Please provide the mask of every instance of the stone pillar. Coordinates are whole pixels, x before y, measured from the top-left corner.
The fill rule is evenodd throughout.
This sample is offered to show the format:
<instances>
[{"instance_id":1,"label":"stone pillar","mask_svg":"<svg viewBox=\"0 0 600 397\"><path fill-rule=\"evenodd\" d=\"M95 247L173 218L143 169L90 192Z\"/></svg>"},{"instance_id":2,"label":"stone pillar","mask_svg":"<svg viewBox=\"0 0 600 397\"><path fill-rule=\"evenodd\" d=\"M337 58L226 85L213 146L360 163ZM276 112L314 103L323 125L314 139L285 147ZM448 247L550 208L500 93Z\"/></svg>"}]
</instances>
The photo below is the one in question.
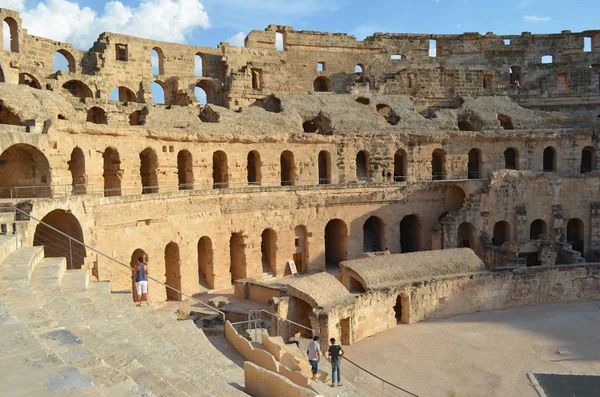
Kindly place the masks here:
<instances>
[{"instance_id":1,"label":"stone pillar","mask_svg":"<svg viewBox=\"0 0 600 397\"><path fill-rule=\"evenodd\" d=\"M553 218L554 224L553 226L555 238L554 241L559 242L566 242L566 233L564 224L564 220L562 210L562 205L558 204L552 206L553 212Z\"/></svg>"},{"instance_id":2,"label":"stone pillar","mask_svg":"<svg viewBox=\"0 0 600 397\"><path fill-rule=\"evenodd\" d=\"M525 241L529 240L529 229L527 219L527 207L524 205L520 205L516 207L517 223L516 225L517 229L517 241Z\"/></svg>"},{"instance_id":3,"label":"stone pillar","mask_svg":"<svg viewBox=\"0 0 600 397\"><path fill-rule=\"evenodd\" d=\"M590 202L590 228L591 232L590 241L590 251L596 251L600 250L600 202Z\"/></svg>"}]
</instances>

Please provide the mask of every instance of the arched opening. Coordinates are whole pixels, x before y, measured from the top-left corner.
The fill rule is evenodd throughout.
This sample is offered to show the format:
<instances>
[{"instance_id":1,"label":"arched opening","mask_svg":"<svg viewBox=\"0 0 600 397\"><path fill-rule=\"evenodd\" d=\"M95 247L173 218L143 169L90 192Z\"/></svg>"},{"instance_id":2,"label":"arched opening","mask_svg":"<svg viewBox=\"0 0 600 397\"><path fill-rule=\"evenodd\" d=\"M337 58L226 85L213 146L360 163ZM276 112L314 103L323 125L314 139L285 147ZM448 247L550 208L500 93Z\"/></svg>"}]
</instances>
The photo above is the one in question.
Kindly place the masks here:
<instances>
[{"instance_id":1,"label":"arched opening","mask_svg":"<svg viewBox=\"0 0 600 397\"><path fill-rule=\"evenodd\" d=\"M407 180L406 176L407 168L407 152L401 149L395 152L394 159L394 181L396 182L403 181Z\"/></svg>"},{"instance_id":2,"label":"arched opening","mask_svg":"<svg viewBox=\"0 0 600 397\"><path fill-rule=\"evenodd\" d=\"M298 226L294 229L295 239L295 250L293 255L293 259L297 268L298 272L308 272L308 241L307 236L308 234L306 226Z\"/></svg>"},{"instance_id":3,"label":"arched opening","mask_svg":"<svg viewBox=\"0 0 600 397\"><path fill-rule=\"evenodd\" d=\"M41 85L37 79L32 75L28 73L19 73L19 85L26 85L36 89L41 89Z\"/></svg>"},{"instance_id":4,"label":"arched opening","mask_svg":"<svg viewBox=\"0 0 600 397\"><path fill-rule=\"evenodd\" d=\"M12 125L19 126L24 126L24 124L21 120L19 116L18 116L12 111L10 109L3 105L2 101L0 99L0 124Z\"/></svg>"},{"instance_id":5,"label":"arched opening","mask_svg":"<svg viewBox=\"0 0 600 397\"><path fill-rule=\"evenodd\" d=\"M584 252L584 224L582 220L578 218L573 218L568 221L567 226L567 243L571 245L573 250L580 252L583 256Z\"/></svg>"},{"instance_id":6,"label":"arched opening","mask_svg":"<svg viewBox=\"0 0 600 397\"><path fill-rule=\"evenodd\" d=\"M227 156L224 152L219 150L213 153L213 188L215 189L228 188L228 171Z\"/></svg>"},{"instance_id":7,"label":"arched opening","mask_svg":"<svg viewBox=\"0 0 600 397\"><path fill-rule=\"evenodd\" d=\"M231 281L232 285L235 280L246 278L246 264L245 243L244 238L241 232L232 233L230 240L230 267Z\"/></svg>"},{"instance_id":8,"label":"arched opening","mask_svg":"<svg viewBox=\"0 0 600 397\"><path fill-rule=\"evenodd\" d=\"M162 50L158 47L154 47L151 52L151 59L152 75L165 75L164 68L164 54Z\"/></svg>"},{"instance_id":9,"label":"arched opening","mask_svg":"<svg viewBox=\"0 0 600 397\"><path fill-rule=\"evenodd\" d=\"M122 86L119 86L114 88L111 92L109 96L109 98L119 100L117 101L124 102L137 102L137 97L133 91L126 87Z\"/></svg>"},{"instance_id":10,"label":"arched opening","mask_svg":"<svg viewBox=\"0 0 600 397\"><path fill-rule=\"evenodd\" d=\"M468 179L481 179L481 151L476 148L469 150L468 157Z\"/></svg>"},{"instance_id":11,"label":"arched opening","mask_svg":"<svg viewBox=\"0 0 600 397\"><path fill-rule=\"evenodd\" d=\"M206 70L205 63L205 56L200 53L196 53L194 57L194 76L201 77L207 77L208 74Z\"/></svg>"},{"instance_id":12,"label":"arched opening","mask_svg":"<svg viewBox=\"0 0 600 397\"><path fill-rule=\"evenodd\" d=\"M181 291L181 266L179 245L174 242L170 242L165 248L164 258L165 256L165 275L166 279L165 284L167 285L166 292L167 300L179 301L183 298L178 291Z\"/></svg>"},{"instance_id":13,"label":"arched opening","mask_svg":"<svg viewBox=\"0 0 600 397\"><path fill-rule=\"evenodd\" d=\"M3 22L4 49L6 51L18 53L19 51L19 28L16 20L10 17L6 17Z\"/></svg>"},{"instance_id":14,"label":"arched opening","mask_svg":"<svg viewBox=\"0 0 600 397\"><path fill-rule=\"evenodd\" d=\"M201 105L205 105L208 104L208 99L207 94L205 90L199 86L195 86L194 89L194 94L197 100Z\"/></svg>"},{"instance_id":15,"label":"arched opening","mask_svg":"<svg viewBox=\"0 0 600 397\"><path fill-rule=\"evenodd\" d=\"M385 242L384 231L385 229L383 221L378 217L372 216L367 219L363 225L363 252L379 252L384 250L385 246Z\"/></svg>"},{"instance_id":16,"label":"arched opening","mask_svg":"<svg viewBox=\"0 0 600 397\"><path fill-rule=\"evenodd\" d=\"M496 246L501 246L505 242L510 241L510 225L505 221L499 221L494 225L493 234L493 244Z\"/></svg>"},{"instance_id":17,"label":"arched opening","mask_svg":"<svg viewBox=\"0 0 600 397\"><path fill-rule=\"evenodd\" d=\"M281 181L281 186L288 186L295 185L295 178L296 180L295 171L295 166L293 153L290 151L284 151L280 157Z\"/></svg>"},{"instance_id":18,"label":"arched opening","mask_svg":"<svg viewBox=\"0 0 600 397\"><path fill-rule=\"evenodd\" d=\"M102 108L98 107L91 107L87 112L87 117L86 121L89 122L96 124L102 124L107 125L108 121L106 112Z\"/></svg>"},{"instance_id":19,"label":"arched opening","mask_svg":"<svg viewBox=\"0 0 600 397\"><path fill-rule=\"evenodd\" d=\"M516 149L512 148L509 148L504 151L505 169L510 169L515 170L519 169L518 158L518 153Z\"/></svg>"},{"instance_id":20,"label":"arched opening","mask_svg":"<svg viewBox=\"0 0 600 397\"><path fill-rule=\"evenodd\" d=\"M446 156L445 152L441 149L437 149L433 151L431 164L432 168L432 180L446 180Z\"/></svg>"},{"instance_id":21,"label":"arched opening","mask_svg":"<svg viewBox=\"0 0 600 397\"><path fill-rule=\"evenodd\" d=\"M285 49L285 33L283 32L276 32L275 35L275 46L277 51L282 53Z\"/></svg>"},{"instance_id":22,"label":"arched opening","mask_svg":"<svg viewBox=\"0 0 600 397\"><path fill-rule=\"evenodd\" d=\"M501 127L505 130L514 130L514 126L512 120L509 116L502 114L498 114L497 118L500 123Z\"/></svg>"},{"instance_id":23,"label":"arched opening","mask_svg":"<svg viewBox=\"0 0 600 397\"><path fill-rule=\"evenodd\" d=\"M556 151L552 146L548 146L550 147L545 148L543 154L543 171L546 172L551 172L556 171L557 164L556 157Z\"/></svg>"},{"instance_id":24,"label":"arched opening","mask_svg":"<svg viewBox=\"0 0 600 397\"><path fill-rule=\"evenodd\" d=\"M310 120L303 122L302 127L303 125L303 131L307 133L314 133L323 134L322 130L319 124L318 124L313 121Z\"/></svg>"},{"instance_id":25,"label":"arched opening","mask_svg":"<svg viewBox=\"0 0 600 397\"><path fill-rule=\"evenodd\" d=\"M354 277L350 276L349 279L349 292L352 293L356 294L365 293L366 291L362 284Z\"/></svg>"},{"instance_id":26,"label":"arched opening","mask_svg":"<svg viewBox=\"0 0 600 397\"><path fill-rule=\"evenodd\" d=\"M592 146L588 146L583 148L581 157L580 172L582 174L592 172L595 168L595 150Z\"/></svg>"},{"instance_id":27,"label":"arched opening","mask_svg":"<svg viewBox=\"0 0 600 397\"><path fill-rule=\"evenodd\" d=\"M337 219L333 219L328 222L325 228L325 253L326 267L332 269L339 269L339 263L348 259L348 229L344 221Z\"/></svg>"},{"instance_id":28,"label":"arched opening","mask_svg":"<svg viewBox=\"0 0 600 397\"><path fill-rule=\"evenodd\" d=\"M530 228L530 239L535 240L540 239L541 234L542 235L546 235L547 233L547 226L545 221L541 219L536 219L531 223Z\"/></svg>"},{"instance_id":29,"label":"arched opening","mask_svg":"<svg viewBox=\"0 0 600 397\"><path fill-rule=\"evenodd\" d=\"M277 237L275 231L269 228L264 230L261 235L261 258L263 273L276 273L276 267L277 263L276 259L277 245Z\"/></svg>"},{"instance_id":30,"label":"arched opening","mask_svg":"<svg viewBox=\"0 0 600 397\"><path fill-rule=\"evenodd\" d=\"M331 161L329 152L324 150L319 152L318 159L318 172L319 184L332 184L331 171Z\"/></svg>"},{"instance_id":31,"label":"arched opening","mask_svg":"<svg viewBox=\"0 0 600 397\"><path fill-rule=\"evenodd\" d=\"M130 266L132 269L136 266L138 262L138 258L143 258L142 262L148 264L148 256L146 252L142 249L139 248L134 250L131 256L130 261ZM132 296L134 302L138 302L138 297L137 292L135 286L135 275L132 271L132 275L131 279L132 283L131 289L132 287Z\"/></svg>"},{"instance_id":32,"label":"arched opening","mask_svg":"<svg viewBox=\"0 0 600 397\"><path fill-rule=\"evenodd\" d=\"M249 185L259 186L261 185L262 177L261 164L262 166L260 155L257 151L253 150L248 153L247 160L247 180Z\"/></svg>"},{"instance_id":33,"label":"arched opening","mask_svg":"<svg viewBox=\"0 0 600 397\"><path fill-rule=\"evenodd\" d=\"M417 215L413 214L404 217L400 224L400 238L401 252L403 253L416 252L421 250L421 238L422 228L420 219Z\"/></svg>"},{"instance_id":34,"label":"arched opening","mask_svg":"<svg viewBox=\"0 0 600 397\"><path fill-rule=\"evenodd\" d=\"M86 194L86 186L85 161L85 157L83 152L81 148L77 147L73 149L70 159L68 163L70 173L71 171L72 181L72 188L73 194Z\"/></svg>"},{"instance_id":35,"label":"arched opening","mask_svg":"<svg viewBox=\"0 0 600 397\"><path fill-rule=\"evenodd\" d=\"M51 197L51 172L49 163L45 155L35 147L27 144L15 144L6 149L0 156L0 197L5 198L20 198Z\"/></svg>"},{"instance_id":36,"label":"arched opening","mask_svg":"<svg viewBox=\"0 0 600 397\"><path fill-rule=\"evenodd\" d=\"M143 125L142 118L142 112L139 110L132 112L129 116L129 124L133 126Z\"/></svg>"},{"instance_id":37,"label":"arched opening","mask_svg":"<svg viewBox=\"0 0 600 397\"><path fill-rule=\"evenodd\" d=\"M395 306L393 307L395 314L396 323L399 324L404 323L408 323L407 312L406 314L404 308L409 309L408 296L405 294L401 294L397 297Z\"/></svg>"},{"instance_id":38,"label":"arched opening","mask_svg":"<svg viewBox=\"0 0 600 397\"><path fill-rule=\"evenodd\" d=\"M331 86L330 82L328 78L323 76L319 76L314 80L313 85L313 90L316 92L327 92L331 91Z\"/></svg>"},{"instance_id":39,"label":"arched opening","mask_svg":"<svg viewBox=\"0 0 600 397\"><path fill-rule=\"evenodd\" d=\"M194 182L193 165L193 161L191 153L187 150L182 150L178 152L177 160L178 170L178 180L179 190L192 190Z\"/></svg>"},{"instance_id":40,"label":"arched opening","mask_svg":"<svg viewBox=\"0 0 600 397\"><path fill-rule=\"evenodd\" d=\"M93 96L92 92L88 86L82 82L78 80L70 80L63 84L62 88L66 90L70 94L74 97L79 98L92 98Z\"/></svg>"},{"instance_id":41,"label":"arched opening","mask_svg":"<svg viewBox=\"0 0 600 397\"><path fill-rule=\"evenodd\" d=\"M445 199L445 205L444 209L450 212L454 212L459 210L463 206L466 195L464 190L458 186L454 185L449 188L446 192Z\"/></svg>"},{"instance_id":42,"label":"arched opening","mask_svg":"<svg viewBox=\"0 0 600 397\"><path fill-rule=\"evenodd\" d=\"M208 80L201 80L196 84L195 93L196 97L201 104L213 104L217 102L217 89L214 84L214 83Z\"/></svg>"},{"instance_id":43,"label":"arched opening","mask_svg":"<svg viewBox=\"0 0 600 397\"><path fill-rule=\"evenodd\" d=\"M307 328L312 329L310 321L310 314L313 310L310 304L303 300L294 296L290 296L289 301L289 305L288 310L287 319L303 326Z\"/></svg>"},{"instance_id":44,"label":"arched opening","mask_svg":"<svg viewBox=\"0 0 600 397\"><path fill-rule=\"evenodd\" d=\"M358 83L364 83L364 66L361 64L357 64L354 71L356 76L355 78L355 82Z\"/></svg>"},{"instance_id":45,"label":"arched opening","mask_svg":"<svg viewBox=\"0 0 600 397\"><path fill-rule=\"evenodd\" d=\"M198 256L198 268L199 284L203 284L204 280L209 288L214 288L214 276L213 253L212 242L210 238L206 236L204 236L199 239L197 246Z\"/></svg>"},{"instance_id":46,"label":"arched opening","mask_svg":"<svg viewBox=\"0 0 600 397\"><path fill-rule=\"evenodd\" d=\"M103 168L104 190L104 196L108 197L111 196L121 196L121 180L123 172L120 168L121 162L119 153L116 148L108 147L103 154Z\"/></svg>"},{"instance_id":47,"label":"arched opening","mask_svg":"<svg viewBox=\"0 0 600 397\"><path fill-rule=\"evenodd\" d=\"M464 223L460 224L457 230L457 246L460 248L473 248L475 241L475 228L471 223L467 222L462 222Z\"/></svg>"},{"instance_id":48,"label":"arched opening","mask_svg":"<svg viewBox=\"0 0 600 397\"><path fill-rule=\"evenodd\" d=\"M370 170L370 166L369 162L370 158L369 153L363 150L362 150L357 153L356 160L356 175L358 180L365 180L369 178Z\"/></svg>"},{"instance_id":49,"label":"arched opening","mask_svg":"<svg viewBox=\"0 0 600 397\"><path fill-rule=\"evenodd\" d=\"M158 185L158 175L157 177L158 160L156 152L151 148L147 148L139 154L140 162L140 174L142 186L142 194L158 193L159 190Z\"/></svg>"},{"instance_id":50,"label":"arched opening","mask_svg":"<svg viewBox=\"0 0 600 397\"><path fill-rule=\"evenodd\" d=\"M158 80L151 83L151 85L152 99L155 104L164 104L166 103L168 88L165 84Z\"/></svg>"},{"instance_id":51,"label":"arched opening","mask_svg":"<svg viewBox=\"0 0 600 397\"><path fill-rule=\"evenodd\" d=\"M400 118L391 107L385 104L377 104L376 107L377 113L383 117L384 117L387 122L392 125L397 125L400 120Z\"/></svg>"},{"instance_id":52,"label":"arched opening","mask_svg":"<svg viewBox=\"0 0 600 397\"><path fill-rule=\"evenodd\" d=\"M515 82L520 82L521 78L521 68L518 66L512 66L509 68L510 78L510 84L513 85L517 83Z\"/></svg>"},{"instance_id":53,"label":"arched opening","mask_svg":"<svg viewBox=\"0 0 600 397\"><path fill-rule=\"evenodd\" d=\"M66 258L67 264L67 269L81 269L84 264L86 256L86 250L81 226L78 220L71 212L60 209L55 209L42 218L42 221L36 226L33 245L36 246L44 246L44 257L62 257Z\"/></svg>"},{"instance_id":54,"label":"arched opening","mask_svg":"<svg viewBox=\"0 0 600 397\"><path fill-rule=\"evenodd\" d=\"M63 49L61 49L54 53L53 60L53 74L60 70L72 73L76 73L76 63L75 59L71 53Z\"/></svg>"}]
</instances>

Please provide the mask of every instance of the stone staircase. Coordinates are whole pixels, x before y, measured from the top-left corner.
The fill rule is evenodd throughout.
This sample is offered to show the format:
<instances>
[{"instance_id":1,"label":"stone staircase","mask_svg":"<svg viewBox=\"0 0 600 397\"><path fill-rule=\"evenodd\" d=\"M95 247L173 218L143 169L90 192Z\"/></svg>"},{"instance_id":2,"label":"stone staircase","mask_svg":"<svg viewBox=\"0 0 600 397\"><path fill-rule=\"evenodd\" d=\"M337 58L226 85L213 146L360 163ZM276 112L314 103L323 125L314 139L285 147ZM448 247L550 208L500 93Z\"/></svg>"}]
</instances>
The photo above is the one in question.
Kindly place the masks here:
<instances>
[{"instance_id":1,"label":"stone staircase","mask_svg":"<svg viewBox=\"0 0 600 397\"><path fill-rule=\"evenodd\" d=\"M271 269L267 270L264 268L263 267L262 280L260 281L265 282L269 282L275 280L276 278Z\"/></svg>"},{"instance_id":2,"label":"stone staircase","mask_svg":"<svg viewBox=\"0 0 600 397\"><path fill-rule=\"evenodd\" d=\"M111 293L109 282L90 282L88 270L66 270L66 260L62 258L43 258L43 247L29 247L17 248L16 236L0 235L0 372L2 376L2 396L62 395L66 396L243 396L244 370L220 353L191 321L178 322L172 313L160 312L149 306L139 308L134 305L130 293Z\"/></svg>"}]
</instances>

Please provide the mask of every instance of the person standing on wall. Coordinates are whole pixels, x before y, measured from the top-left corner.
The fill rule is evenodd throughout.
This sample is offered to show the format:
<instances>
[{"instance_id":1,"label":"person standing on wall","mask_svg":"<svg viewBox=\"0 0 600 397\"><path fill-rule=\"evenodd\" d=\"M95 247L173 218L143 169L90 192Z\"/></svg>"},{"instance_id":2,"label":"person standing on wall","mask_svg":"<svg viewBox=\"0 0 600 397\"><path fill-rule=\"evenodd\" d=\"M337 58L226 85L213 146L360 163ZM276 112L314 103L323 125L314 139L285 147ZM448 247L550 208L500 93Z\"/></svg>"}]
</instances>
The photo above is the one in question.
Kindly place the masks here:
<instances>
[{"instance_id":1,"label":"person standing on wall","mask_svg":"<svg viewBox=\"0 0 600 397\"><path fill-rule=\"evenodd\" d=\"M337 386L342 386L341 379L341 358L344 354L343 350L341 345L337 344L335 338L330 338L330 345L328 351L328 355L330 359L331 363L332 371L331 375L332 377L332 387L336 387L336 374L337 376Z\"/></svg>"},{"instance_id":2,"label":"person standing on wall","mask_svg":"<svg viewBox=\"0 0 600 397\"><path fill-rule=\"evenodd\" d=\"M142 301L147 301L149 306L148 295L148 279L147 277L149 273L148 269L148 265L144 263L142 257L138 257L138 262L133 270L135 278L135 283L138 300L138 307L142 307Z\"/></svg>"},{"instance_id":3,"label":"person standing on wall","mask_svg":"<svg viewBox=\"0 0 600 397\"><path fill-rule=\"evenodd\" d=\"M318 368L318 364L321 358L320 346L319 341L319 336L314 336L313 340L309 344L307 353L309 362L311 366L313 377L312 375L312 380L317 380Z\"/></svg>"}]
</instances>

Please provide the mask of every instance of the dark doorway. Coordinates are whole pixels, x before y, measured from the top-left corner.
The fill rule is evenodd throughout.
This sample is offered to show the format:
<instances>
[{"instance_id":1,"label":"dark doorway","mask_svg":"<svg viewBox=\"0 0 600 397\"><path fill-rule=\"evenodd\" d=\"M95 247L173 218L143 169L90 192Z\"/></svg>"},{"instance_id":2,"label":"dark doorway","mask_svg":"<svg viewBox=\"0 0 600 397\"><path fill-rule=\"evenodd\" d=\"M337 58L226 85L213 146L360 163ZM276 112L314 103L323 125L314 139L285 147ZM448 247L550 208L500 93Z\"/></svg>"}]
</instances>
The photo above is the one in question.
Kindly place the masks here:
<instances>
[{"instance_id":1,"label":"dark doorway","mask_svg":"<svg viewBox=\"0 0 600 397\"><path fill-rule=\"evenodd\" d=\"M365 222L363 226L363 252L378 252L384 250L384 223L380 218L375 216L371 216Z\"/></svg>"},{"instance_id":2,"label":"dark doorway","mask_svg":"<svg viewBox=\"0 0 600 397\"><path fill-rule=\"evenodd\" d=\"M337 269L340 262L347 260L347 256L348 244L347 245L348 230L346 225L341 219L333 219L328 222L325 228L325 252L326 264L328 268Z\"/></svg>"},{"instance_id":3,"label":"dark doorway","mask_svg":"<svg viewBox=\"0 0 600 397\"><path fill-rule=\"evenodd\" d=\"M165 272L166 280L165 282L167 286L166 289L167 300L173 300L178 301L182 300L182 297L178 291L181 291L181 272L180 253L178 245L171 241L165 248Z\"/></svg>"},{"instance_id":4,"label":"dark doorway","mask_svg":"<svg viewBox=\"0 0 600 397\"><path fill-rule=\"evenodd\" d=\"M404 217L400 224L400 231L401 253L417 252L421 250L421 221L417 215L412 214Z\"/></svg>"},{"instance_id":5,"label":"dark doorway","mask_svg":"<svg viewBox=\"0 0 600 397\"><path fill-rule=\"evenodd\" d=\"M69 211L58 209L52 211L42 218L42 222L36 226L33 245L36 246L44 246L44 257L65 257L67 262L67 269L81 269L84 264L86 256L86 247L83 245L84 241L82 229L78 219Z\"/></svg>"},{"instance_id":6,"label":"dark doorway","mask_svg":"<svg viewBox=\"0 0 600 397\"><path fill-rule=\"evenodd\" d=\"M194 182L193 165L193 161L191 153L187 150L182 150L178 152L177 160L178 168L178 176L179 190L192 190Z\"/></svg>"}]
</instances>

